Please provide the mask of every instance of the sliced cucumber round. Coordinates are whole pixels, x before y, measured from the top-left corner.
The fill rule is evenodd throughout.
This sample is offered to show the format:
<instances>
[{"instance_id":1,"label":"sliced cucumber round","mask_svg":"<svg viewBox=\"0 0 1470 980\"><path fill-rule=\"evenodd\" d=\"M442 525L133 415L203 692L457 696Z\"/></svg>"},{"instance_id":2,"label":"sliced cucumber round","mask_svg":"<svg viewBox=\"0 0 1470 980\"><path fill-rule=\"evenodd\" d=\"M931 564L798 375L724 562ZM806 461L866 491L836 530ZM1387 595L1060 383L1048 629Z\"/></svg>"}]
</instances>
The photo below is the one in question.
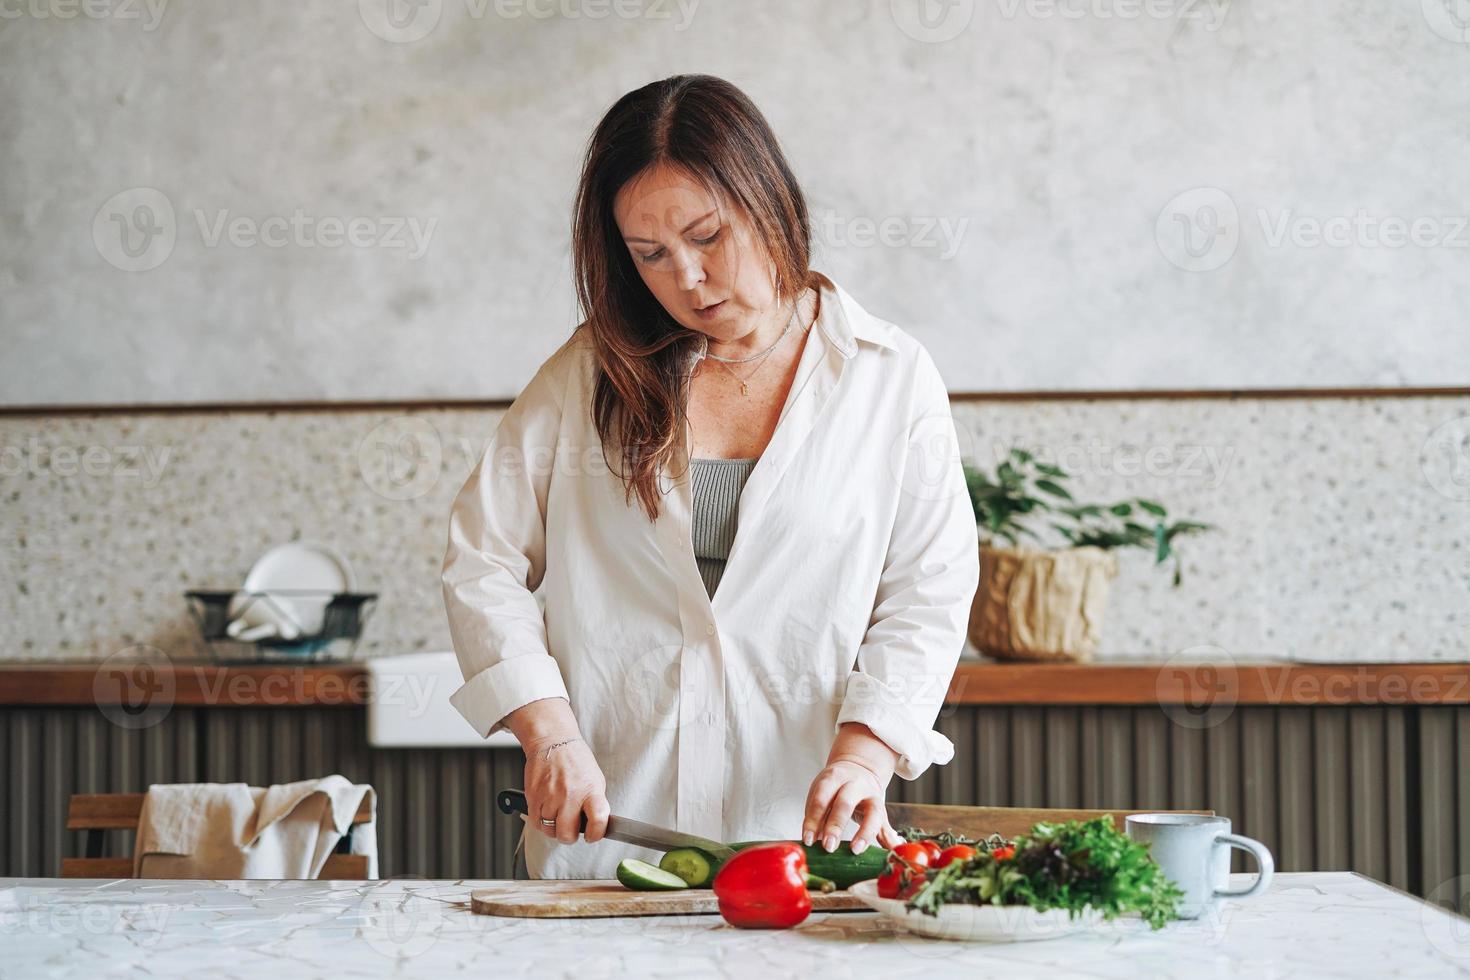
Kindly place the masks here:
<instances>
[{"instance_id":1,"label":"sliced cucumber round","mask_svg":"<svg viewBox=\"0 0 1470 980\"><path fill-rule=\"evenodd\" d=\"M719 862L711 855L699 848L688 847L675 849L667 852L659 862L659 868L676 875L690 887L698 888L709 887Z\"/></svg>"},{"instance_id":2,"label":"sliced cucumber round","mask_svg":"<svg viewBox=\"0 0 1470 980\"><path fill-rule=\"evenodd\" d=\"M674 890L688 888L687 882L677 875L641 860L628 858L620 861L616 873L617 880L630 890Z\"/></svg>"}]
</instances>

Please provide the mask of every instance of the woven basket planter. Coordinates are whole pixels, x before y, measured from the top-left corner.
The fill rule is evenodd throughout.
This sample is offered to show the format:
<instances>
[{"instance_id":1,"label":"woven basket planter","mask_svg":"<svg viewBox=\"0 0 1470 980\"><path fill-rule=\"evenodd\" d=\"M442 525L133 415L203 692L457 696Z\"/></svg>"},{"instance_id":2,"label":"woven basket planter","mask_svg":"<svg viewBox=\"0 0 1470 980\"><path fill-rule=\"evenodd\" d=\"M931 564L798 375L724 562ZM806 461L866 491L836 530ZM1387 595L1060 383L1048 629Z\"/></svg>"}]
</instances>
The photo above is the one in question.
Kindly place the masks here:
<instances>
[{"instance_id":1,"label":"woven basket planter","mask_svg":"<svg viewBox=\"0 0 1470 980\"><path fill-rule=\"evenodd\" d=\"M1050 551L1021 548L998 548L980 545L981 579L969 620L969 640L987 656L1003 660L1077 662L1091 660L1099 643L1111 580L1119 573L1116 556L1109 550L1087 547Z\"/></svg>"}]
</instances>

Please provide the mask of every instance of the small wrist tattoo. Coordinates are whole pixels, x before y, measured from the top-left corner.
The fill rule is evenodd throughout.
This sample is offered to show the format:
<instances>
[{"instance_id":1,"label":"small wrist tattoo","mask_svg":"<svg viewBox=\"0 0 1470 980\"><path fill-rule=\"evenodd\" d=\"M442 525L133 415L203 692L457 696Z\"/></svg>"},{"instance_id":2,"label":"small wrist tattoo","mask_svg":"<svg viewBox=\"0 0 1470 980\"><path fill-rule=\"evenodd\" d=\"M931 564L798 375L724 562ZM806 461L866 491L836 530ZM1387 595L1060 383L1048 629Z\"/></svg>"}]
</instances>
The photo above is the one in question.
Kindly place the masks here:
<instances>
[{"instance_id":1,"label":"small wrist tattoo","mask_svg":"<svg viewBox=\"0 0 1470 980\"><path fill-rule=\"evenodd\" d=\"M572 738L557 742L545 748L543 752L543 760L548 760L550 755L551 750L569 743L582 740L578 737Z\"/></svg>"}]
</instances>

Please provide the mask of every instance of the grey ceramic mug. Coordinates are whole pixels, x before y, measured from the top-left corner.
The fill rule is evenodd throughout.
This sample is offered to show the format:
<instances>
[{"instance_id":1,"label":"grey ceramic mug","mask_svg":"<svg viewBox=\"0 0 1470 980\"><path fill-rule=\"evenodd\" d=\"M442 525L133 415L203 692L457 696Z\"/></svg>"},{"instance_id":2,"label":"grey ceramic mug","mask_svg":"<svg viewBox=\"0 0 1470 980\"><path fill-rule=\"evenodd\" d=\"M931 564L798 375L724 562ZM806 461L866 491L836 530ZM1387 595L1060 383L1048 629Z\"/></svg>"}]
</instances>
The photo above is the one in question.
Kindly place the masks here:
<instances>
[{"instance_id":1,"label":"grey ceramic mug","mask_svg":"<svg viewBox=\"0 0 1470 980\"><path fill-rule=\"evenodd\" d=\"M1182 918L1193 919L1205 914L1218 898L1243 899L1259 895L1269 887L1274 873L1274 861L1268 847L1256 840L1231 833L1231 821L1227 817L1171 813L1132 814L1126 818L1126 832L1131 839L1148 845L1152 856L1166 876L1178 884L1184 895L1179 912ZM1227 890L1231 848L1238 848L1254 855L1260 868L1257 880L1244 889Z\"/></svg>"}]
</instances>

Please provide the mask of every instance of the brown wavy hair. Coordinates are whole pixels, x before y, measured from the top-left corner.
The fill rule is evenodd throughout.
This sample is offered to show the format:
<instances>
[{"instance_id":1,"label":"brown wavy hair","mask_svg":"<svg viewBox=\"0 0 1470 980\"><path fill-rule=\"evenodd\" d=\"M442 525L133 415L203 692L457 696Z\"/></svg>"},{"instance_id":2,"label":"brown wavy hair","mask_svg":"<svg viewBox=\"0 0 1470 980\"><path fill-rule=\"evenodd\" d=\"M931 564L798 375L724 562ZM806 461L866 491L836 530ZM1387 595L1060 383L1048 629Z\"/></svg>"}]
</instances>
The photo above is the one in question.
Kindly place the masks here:
<instances>
[{"instance_id":1,"label":"brown wavy hair","mask_svg":"<svg viewBox=\"0 0 1470 980\"><path fill-rule=\"evenodd\" d=\"M605 114L589 140L576 197L572 230L574 275L579 301L598 364L592 411L605 459L613 446L622 465L608 467L621 477L629 506L635 494L651 522L660 514L659 470L672 456L687 419L689 369L704 335L684 327L669 315L643 282L624 242L614 215L614 196L628 183L661 163L680 171L721 201L742 211L774 264L776 292L781 303L827 278L810 269L810 224L806 201L766 119L741 89L715 76L677 75L651 83L622 96Z\"/></svg>"}]
</instances>

